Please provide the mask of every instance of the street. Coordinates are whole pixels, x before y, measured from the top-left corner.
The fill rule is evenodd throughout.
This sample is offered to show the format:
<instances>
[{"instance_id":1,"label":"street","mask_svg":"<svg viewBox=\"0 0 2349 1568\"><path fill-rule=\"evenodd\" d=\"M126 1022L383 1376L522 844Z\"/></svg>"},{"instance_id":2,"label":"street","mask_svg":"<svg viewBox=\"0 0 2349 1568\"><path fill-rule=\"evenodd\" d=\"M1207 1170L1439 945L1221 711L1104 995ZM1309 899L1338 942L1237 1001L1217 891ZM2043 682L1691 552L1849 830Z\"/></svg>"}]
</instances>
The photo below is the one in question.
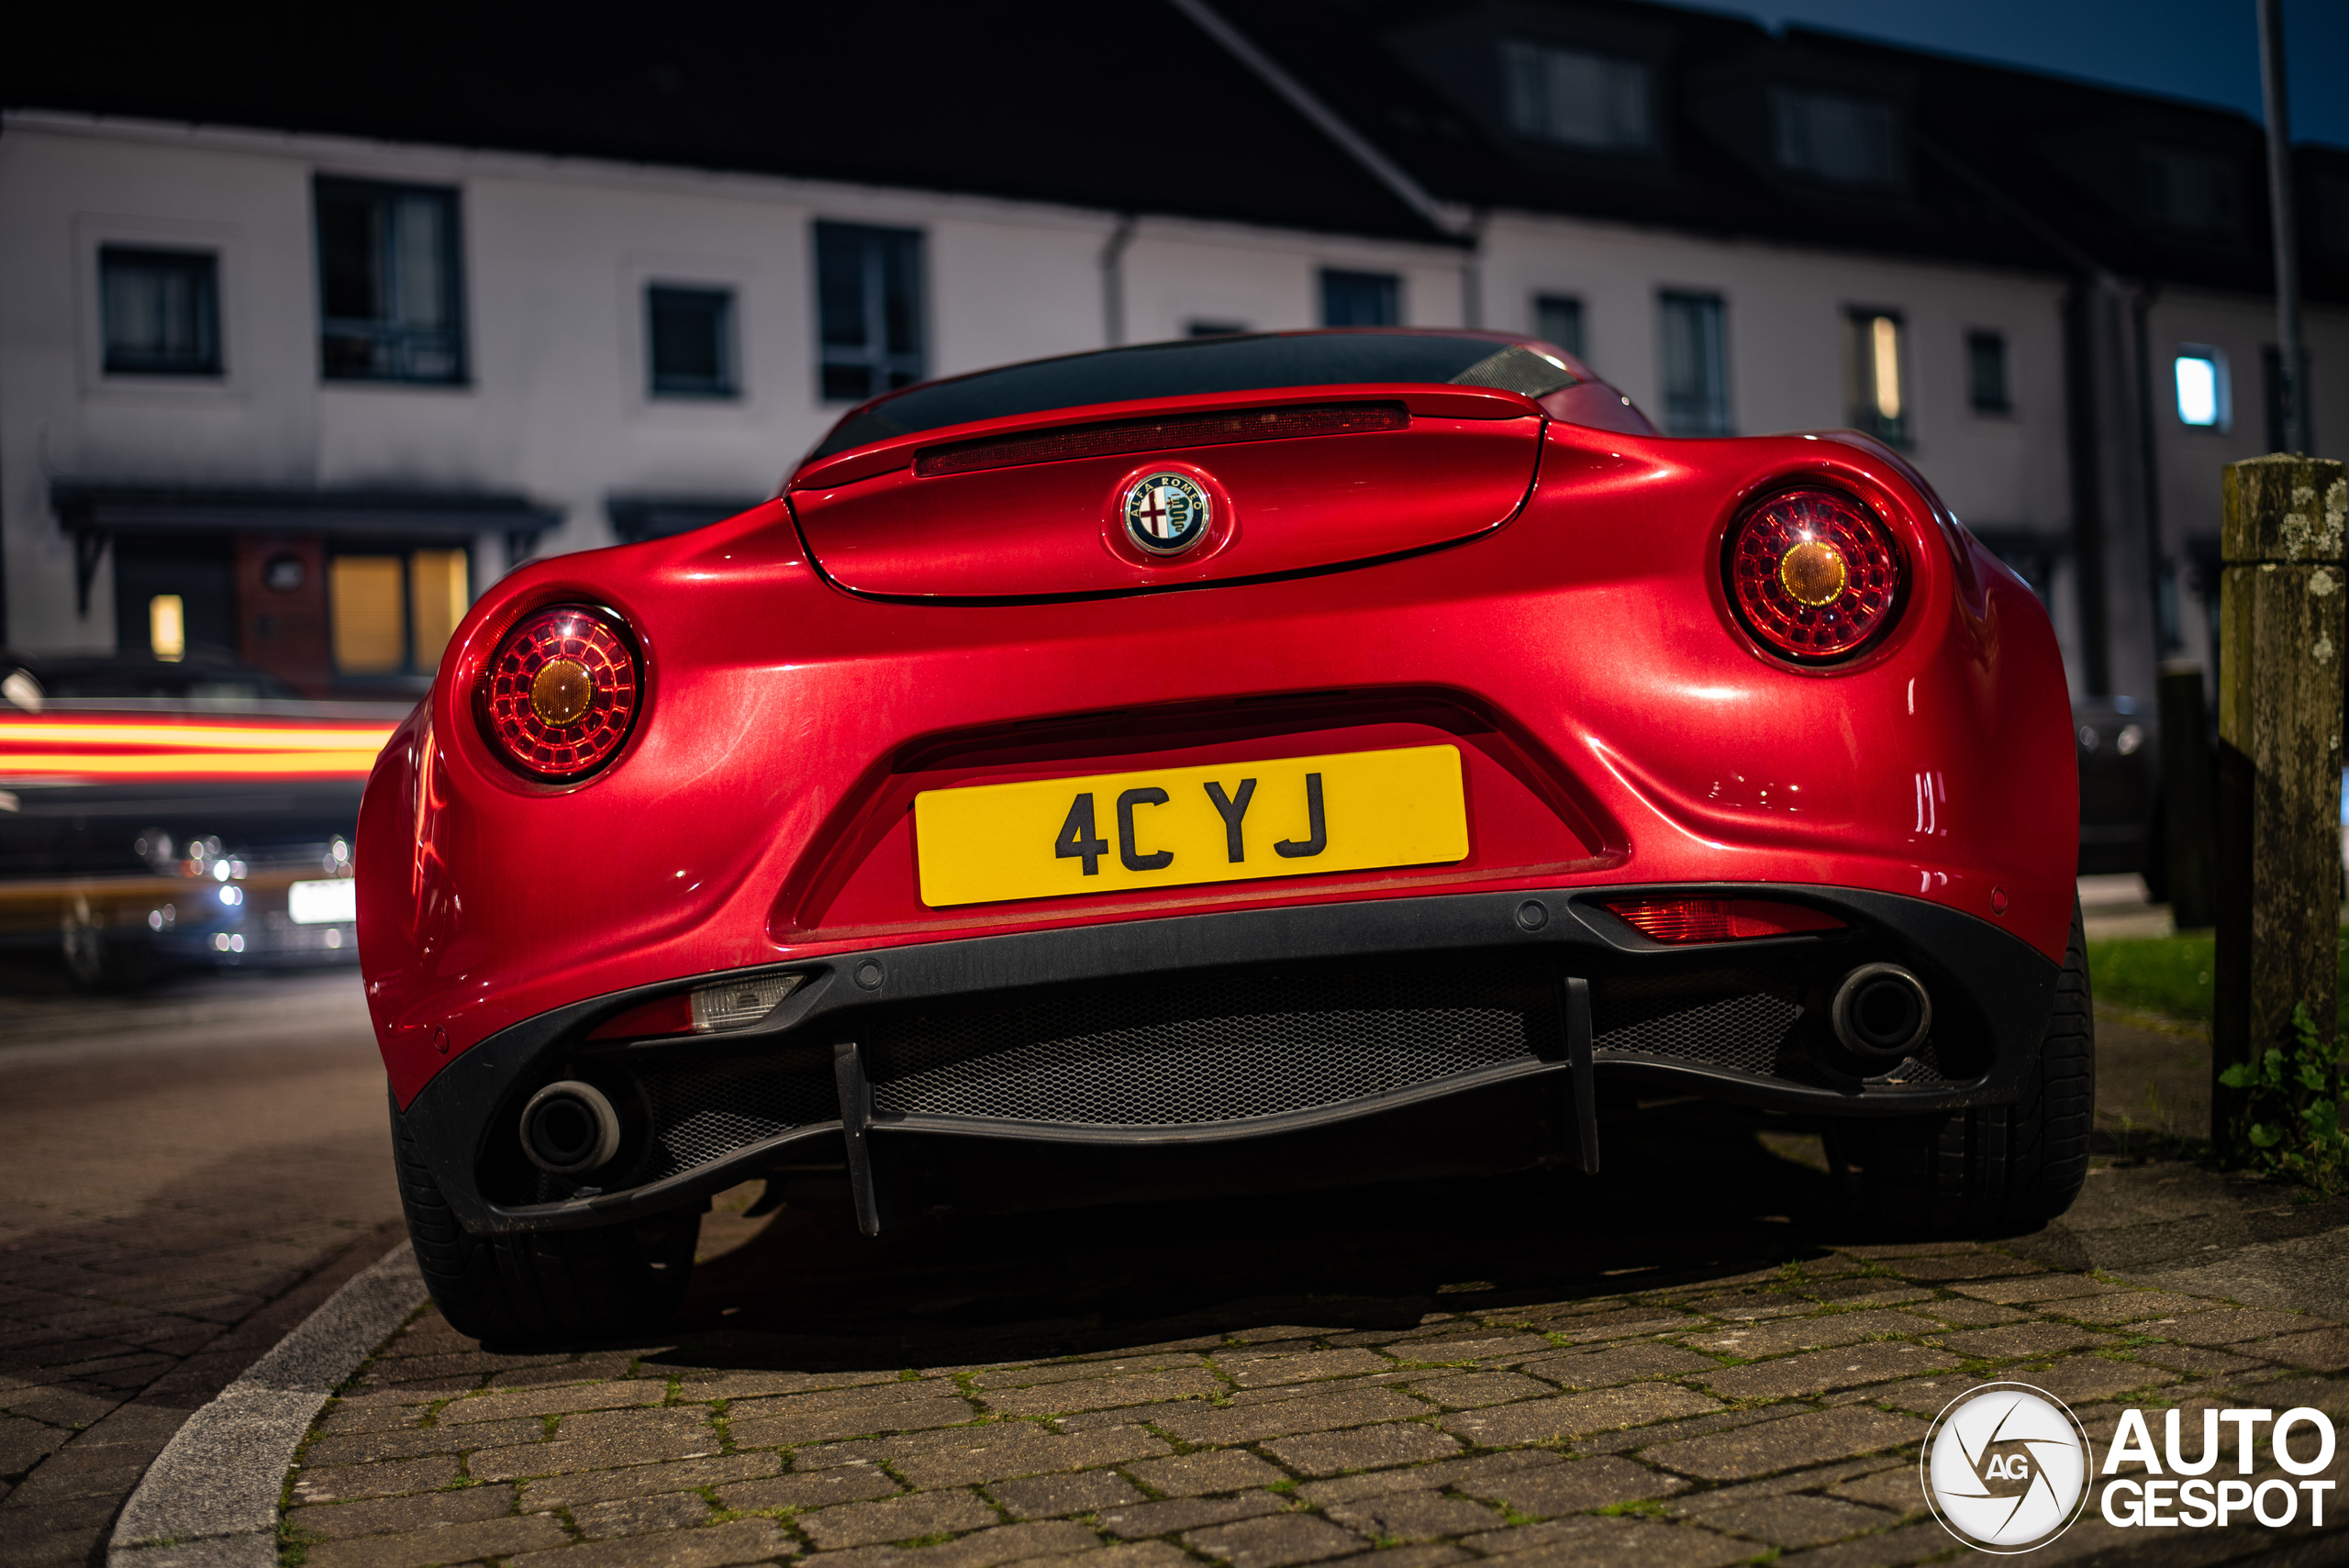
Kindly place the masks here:
<instances>
[{"instance_id":1,"label":"street","mask_svg":"<svg viewBox=\"0 0 2349 1568\"><path fill-rule=\"evenodd\" d=\"M1776 1546L1823 1563L1903 1562L1947 1549L1898 1462L1845 1454L1907 1451L1941 1399L1984 1373L2034 1380L2089 1413L2124 1392L2194 1400L2265 1380L2279 1391L2240 1397L2349 1410L2349 1339L2324 1320L2349 1313L2349 1203L2294 1204L2282 1190L2164 1156L2200 1113L2204 1041L2108 1014L2101 1020L2100 1157L2076 1209L2036 1236L1888 1250L1847 1234L1818 1142L1698 1102L1652 1105L1607 1125L1605 1173L1007 1218L933 1216L874 1243L826 1211L745 1219L756 1184L720 1195L679 1331L662 1342L543 1357L474 1347L425 1313L328 1412L299 1473L288 1527L316 1568L562 1550L635 1562L642 1532L694 1529L680 1562L952 1539L913 1558L952 1568L1162 1538L1249 1568L1316 1561L1387 1544L1386 1568L1543 1549L1577 1562L1732 1562ZM181 1421L396 1235L380 1076L353 973L192 978L136 997L80 997L20 975L0 1015L0 1190L6 1206L0 1564L86 1563L140 1472ZM939 1430L980 1417L1033 1448L959 1465L938 1456ZM1869 1404L1861 1440L1807 1438L1806 1412ZM1726 1435L1775 1415L1782 1423L1740 1447ZM2093 1515L2076 1540L2115 1545Z\"/></svg>"},{"instance_id":2,"label":"street","mask_svg":"<svg viewBox=\"0 0 2349 1568\"><path fill-rule=\"evenodd\" d=\"M399 1210L390 1173L382 1073L352 969L312 974L234 974L183 980L147 995L86 997L32 970L12 971L0 998L0 1387L1 1563L80 1563L91 1560L121 1502L177 1426L391 1239Z\"/></svg>"}]
</instances>

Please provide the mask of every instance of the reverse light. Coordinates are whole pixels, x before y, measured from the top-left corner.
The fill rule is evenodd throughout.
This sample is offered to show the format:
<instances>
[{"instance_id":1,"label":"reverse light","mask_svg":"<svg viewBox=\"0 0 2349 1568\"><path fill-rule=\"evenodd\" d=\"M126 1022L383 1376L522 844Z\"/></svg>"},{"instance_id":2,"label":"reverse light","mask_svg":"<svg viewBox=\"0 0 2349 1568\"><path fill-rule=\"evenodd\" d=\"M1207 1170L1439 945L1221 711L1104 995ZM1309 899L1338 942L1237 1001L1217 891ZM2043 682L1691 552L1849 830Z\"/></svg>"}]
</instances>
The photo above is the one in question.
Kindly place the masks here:
<instances>
[{"instance_id":1,"label":"reverse light","mask_svg":"<svg viewBox=\"0 0 2349 1568\"><path fill-rule=\"evenodd\" d=\"M806 974L786 973L707 985L658 998L616 1017L591 1032L590 1039L642 1038L665 1035L718 1033L742 1029L760 1022L806 982Z\"/></svg>"},{"instance_id":2,"label":"reverse light","mask_svg":"<svg viewBox=\"0 0 2349 1568\"><path fill-rule=\"evenodd\" d=\"M1848 495L1823 488L1781 492L1751 509L1730 531L1725 564L1730 595L1746 628L1773 651L1793 659L1815 662L1847 656L1869 642L1889 624L1903 588L1904 565L1890 535L1868 509Z\"/></svg>"},{"instance_id":3,"label":"reverse light","mask_svg":"<svg viewBox=\"0 0 2349 1568\"><path fill-rule=\"evenodd\" d=\"M617 618L603 611L574 606L543 610L525 618L507 634L475 685L476 710L483 732L506 762L531 777L554 782L574 782L602 768L626 740L641 703L638 660Z\"/></svg>"},{"instance_id":4,"label":"reverse light","mask_svg":"<svg viewBox=\"0 0 2349 1568\"><path fill-rule=\"evenodd\" d=\"M1750 940L1842 928L1843 922L1809 907L1777 901L1684 897L1665 897L1608 901L1604 906L1653 941L1675 945Z\"/></svg>"}]
</instances>

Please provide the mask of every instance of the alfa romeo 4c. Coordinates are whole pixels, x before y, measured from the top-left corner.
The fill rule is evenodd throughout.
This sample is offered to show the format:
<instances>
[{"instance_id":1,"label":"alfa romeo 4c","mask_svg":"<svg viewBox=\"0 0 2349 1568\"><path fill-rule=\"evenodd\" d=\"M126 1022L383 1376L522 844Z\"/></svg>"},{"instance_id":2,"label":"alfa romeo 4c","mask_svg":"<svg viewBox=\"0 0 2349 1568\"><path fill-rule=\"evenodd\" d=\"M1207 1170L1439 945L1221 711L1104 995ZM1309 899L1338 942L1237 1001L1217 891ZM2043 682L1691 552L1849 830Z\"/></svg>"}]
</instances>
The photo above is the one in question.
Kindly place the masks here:
<instances>
[{"instance_id":1,"label":"alfa romeo 4c","mask_svg":"<svg viewBox=\"0 0 2349 1568\"><path fill-rule=\"evenodd\" d=\"M939 1203L997 1208L1549 1166L1597 1169L1599 1095L1630 1080L1741 1103L1823 1129L1845 1180L1879 1221L1923 1229L2030 1225L2067 1207L2085 1175L2094 1050L2074 882L2078 802L2065 678L2046 613L1894 450L1846 430L1724 439L1669 439L1566 353L1508 334L1369 329L1151 344L1018 365L893 391L849 412L764 506L683 537L532 563L483 596L372 775L358 836L359 947L390 1084L401 1188L431 1292L460 1329L503 1340L617 1331L659 1319L677 1304L709 1194L760 1175L795 1204L834 1193L871 1234Z\"/></svg>"}]
</instances>

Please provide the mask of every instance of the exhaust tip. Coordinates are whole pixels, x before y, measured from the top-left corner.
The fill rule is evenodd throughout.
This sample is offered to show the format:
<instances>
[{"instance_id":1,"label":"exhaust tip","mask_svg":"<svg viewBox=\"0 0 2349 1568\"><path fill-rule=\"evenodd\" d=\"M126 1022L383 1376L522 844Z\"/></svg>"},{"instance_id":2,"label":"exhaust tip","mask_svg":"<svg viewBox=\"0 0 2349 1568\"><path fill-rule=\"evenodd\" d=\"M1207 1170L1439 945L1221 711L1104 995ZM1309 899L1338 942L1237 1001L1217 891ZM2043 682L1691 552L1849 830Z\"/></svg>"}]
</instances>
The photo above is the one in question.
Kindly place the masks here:
<instances>
[{"instance_id":1,"label":"exhaust tip","mask_svg":"<svg viewBox=\"0 0 2349 1568\"><path fill-rule=\"evenodd\" d=\"M530 1098L520 1116L519 1133L524 1151L533 1163L551 1173L566 1176L583 1174L609 1162L618 1151L620 1140L619 1117L608 1098L591 1084L566 1079L545 1085Z\"/></svg>"},{"instance_id":2,"label":"exhaust tip","mask_svg":"<svg viewBox=\"0 0 2349 1568\"><path fill-rule=\"evenodd\" d=\"M1931 1031L1932 1010L1929 993L1914 973L1896 964L1879 962L1858 966L1844 978L1832 998L1831 1019L1836 1039L1847 1049L1865 1058L1899 1059L1915 1050Z\"/></svg>"}]
</instances>

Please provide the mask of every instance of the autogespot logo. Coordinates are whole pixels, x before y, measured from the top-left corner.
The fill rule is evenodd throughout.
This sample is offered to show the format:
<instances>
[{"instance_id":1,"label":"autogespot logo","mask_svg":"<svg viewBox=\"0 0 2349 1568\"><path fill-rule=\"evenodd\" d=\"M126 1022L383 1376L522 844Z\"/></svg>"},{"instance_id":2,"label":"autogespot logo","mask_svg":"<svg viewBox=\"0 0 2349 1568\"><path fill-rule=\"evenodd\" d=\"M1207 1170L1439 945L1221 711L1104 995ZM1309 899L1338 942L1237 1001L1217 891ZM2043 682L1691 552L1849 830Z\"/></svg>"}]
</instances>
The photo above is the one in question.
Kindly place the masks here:
<instances>
[{"instance_id":1,"label":"autogespot logo","mask_svg":"<svg viewBox=\"0 0 2349 1568\"><path fill-rule=\"evenodd\" d=\"M2087 1497L2090 1459L2086 1431L2065 1406L2044 1391L2020 1383L1995 1383L1976 1387L1944 1407L1928 1435L1920 1460L1923 1487L1936 1518L1954 1537L1977 1550L2004 1555L2032 1551L2055 1540L2080 1516Z\"/></svg>"}]
</instances>

